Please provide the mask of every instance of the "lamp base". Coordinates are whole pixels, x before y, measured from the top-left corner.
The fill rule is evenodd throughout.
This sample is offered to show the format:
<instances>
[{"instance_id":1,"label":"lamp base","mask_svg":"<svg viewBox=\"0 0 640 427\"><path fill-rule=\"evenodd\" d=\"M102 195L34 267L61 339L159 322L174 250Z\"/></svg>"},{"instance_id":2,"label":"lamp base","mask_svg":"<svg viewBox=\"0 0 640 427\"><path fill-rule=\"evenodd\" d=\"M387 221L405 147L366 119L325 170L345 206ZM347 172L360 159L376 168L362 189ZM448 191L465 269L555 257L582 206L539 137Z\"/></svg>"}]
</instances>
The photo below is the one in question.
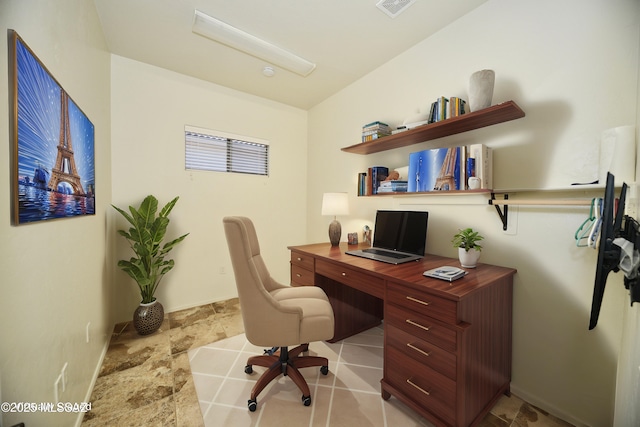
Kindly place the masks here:
<instances>
[{"instance_id":1,"label":"lamp base","mask_svg":"<svg viewBox=\"0 0 640 427\"><path fill-rule=\"evenodd\" d=\"M341 225L337 220L333 220L330 225L329 227L329 231L328 232L330 241L332 246L338 246L340 242L341 236Z\"/></svg>"}]
</instances>

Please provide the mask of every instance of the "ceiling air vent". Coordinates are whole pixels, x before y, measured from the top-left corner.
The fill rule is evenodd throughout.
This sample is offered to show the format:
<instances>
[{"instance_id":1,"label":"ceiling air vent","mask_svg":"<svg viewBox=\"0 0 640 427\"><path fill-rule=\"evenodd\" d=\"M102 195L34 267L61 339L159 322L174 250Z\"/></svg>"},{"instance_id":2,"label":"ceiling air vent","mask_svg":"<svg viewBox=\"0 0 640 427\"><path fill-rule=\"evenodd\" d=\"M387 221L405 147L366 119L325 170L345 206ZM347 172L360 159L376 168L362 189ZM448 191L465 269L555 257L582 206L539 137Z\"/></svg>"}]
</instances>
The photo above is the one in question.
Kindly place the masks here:
<instances>
[{"instance_id":1,"label":"ceiling air vent","mask_svg":"<svg viewBox=\"0 0 640 427\"><path fill-rule=\"evenodd\" d=\"M396 17L407 8L417 0L381 0L377 3L377 7L390 17L394 18Z\"/></svg>"}]
</instances>

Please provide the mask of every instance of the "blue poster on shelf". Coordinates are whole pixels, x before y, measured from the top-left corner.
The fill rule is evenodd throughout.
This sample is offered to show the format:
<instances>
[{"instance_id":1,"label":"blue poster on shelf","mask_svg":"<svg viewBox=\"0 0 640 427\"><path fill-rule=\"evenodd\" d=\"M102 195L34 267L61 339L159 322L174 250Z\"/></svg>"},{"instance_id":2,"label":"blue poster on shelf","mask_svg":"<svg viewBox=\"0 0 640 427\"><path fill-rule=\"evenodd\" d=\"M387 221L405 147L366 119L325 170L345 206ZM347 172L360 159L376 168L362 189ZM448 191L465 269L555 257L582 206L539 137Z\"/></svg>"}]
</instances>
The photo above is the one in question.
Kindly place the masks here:
<instances>
[{"instance_id":1,"label":"blue poster on shelf","mask_svg":"<svg viewBox=\"0 0 640 427\"><path fill-rule=\"evenodd\" d=\"M408 192L449 191L464 189L461 186L460 169L461 161L461 151L460 147L455 147L451 148L443 148L426 150L410 154L408 180Z\"/></svg>"}]
</instances>

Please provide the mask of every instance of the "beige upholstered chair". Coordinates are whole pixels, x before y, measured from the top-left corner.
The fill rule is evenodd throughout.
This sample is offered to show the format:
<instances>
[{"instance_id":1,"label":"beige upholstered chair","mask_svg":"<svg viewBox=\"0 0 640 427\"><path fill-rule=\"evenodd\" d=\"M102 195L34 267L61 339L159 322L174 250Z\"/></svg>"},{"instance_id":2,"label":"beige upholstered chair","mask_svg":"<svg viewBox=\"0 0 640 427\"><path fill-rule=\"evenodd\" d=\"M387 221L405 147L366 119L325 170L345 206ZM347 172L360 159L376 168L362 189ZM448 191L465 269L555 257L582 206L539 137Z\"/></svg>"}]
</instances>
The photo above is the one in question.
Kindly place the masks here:
<instances>
[{"instance_id":1,"label":"beige upholstered chair","mask_svg":"<svg viewBox=\"0 0 640 427\"><path fill-rule=\"evenodd\" d=\"M313 356L300 356L301 352L308 351L308 342L332 339L334 332L334 316L332 308L326 295L322 289L310 286L300 287L285 286L275 281L270 275L260 254L260 249L255 229L250 219L243 217L224 217L223 222L236 282L246 336L253 345L273 348L263 355L250 357L244 371L250 375L253 371L252 366L256 365L268 368L256 382L247 405L252 412L257 408L257 396L270 382L281 374L290 377L302 392L302 400L305 406L309 406L311 402L310 391L306 381L298 369L307 367L320 366L324 375L328 374L328 362L326 358ZM289 351L288 346L297 346Z\"/></svg>"}]
</instances>

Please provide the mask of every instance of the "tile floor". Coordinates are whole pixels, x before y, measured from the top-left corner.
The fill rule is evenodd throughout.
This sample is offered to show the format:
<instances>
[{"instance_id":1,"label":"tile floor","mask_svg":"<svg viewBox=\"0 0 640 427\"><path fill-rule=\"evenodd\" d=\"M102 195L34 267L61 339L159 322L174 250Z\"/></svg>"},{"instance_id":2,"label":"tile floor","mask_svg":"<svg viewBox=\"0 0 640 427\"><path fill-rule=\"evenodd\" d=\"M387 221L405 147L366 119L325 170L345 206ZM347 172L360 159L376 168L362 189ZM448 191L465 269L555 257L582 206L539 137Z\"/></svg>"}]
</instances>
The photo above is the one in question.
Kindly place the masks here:
<instances>
[{"instance_id":1,"label":"tile floor","mask_svg":"<svg viewBox=\"0 0 640 427\"><path fill-rule=\"evenodd\" d=\"M258 410L252 413L247 410L247 400L253 383L263 368L256 367L253 376L244 375L245 359L251 354L261 354L263 350L246 342L237 298L167 314L160 330L150 336L140 337L129 323L117 324L91 397L92 410L85 415L82 426L112 426L248 426L265 427L282 425L282 410L287 411L287 426L430 426L428 422L393 398L386 402L380 398L379 381L382 376L382 328L375 328L338 343L312 343L309 350L329 358L330 375L322 376L317 368L304 368L302 372L310 385L313 402L309 408L302 405L300 392L290 379L286 378L273 383L258 396ZM503 397L481 423L481 427L566 427L570 425L513 396Z\"/></svg>"}]
</instances>

